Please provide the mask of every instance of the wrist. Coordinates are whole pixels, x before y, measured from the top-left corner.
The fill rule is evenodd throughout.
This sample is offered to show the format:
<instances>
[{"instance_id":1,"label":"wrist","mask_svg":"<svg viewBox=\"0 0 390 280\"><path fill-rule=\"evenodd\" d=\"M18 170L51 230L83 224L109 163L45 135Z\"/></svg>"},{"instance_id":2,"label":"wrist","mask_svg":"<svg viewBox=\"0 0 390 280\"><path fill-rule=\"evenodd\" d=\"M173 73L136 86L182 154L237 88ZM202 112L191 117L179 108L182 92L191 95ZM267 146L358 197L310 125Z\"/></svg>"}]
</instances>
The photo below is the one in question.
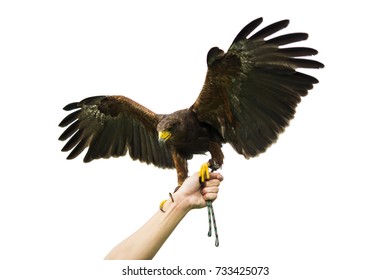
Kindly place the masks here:
<instances>
[{"instance_id":1,"label":"wrist","mask_svg":"<svg viewBox=\"0 0 390 280\"><path fill-rule=\"evenodd\" d=\"M163 206L163 210L164 212L177 211L183 212L185 214L187 213L193 208L190 200L188 197L180 195L180 193L174 193L173 192L172 197L169 197Z\"/></svg>"}]
</instances>

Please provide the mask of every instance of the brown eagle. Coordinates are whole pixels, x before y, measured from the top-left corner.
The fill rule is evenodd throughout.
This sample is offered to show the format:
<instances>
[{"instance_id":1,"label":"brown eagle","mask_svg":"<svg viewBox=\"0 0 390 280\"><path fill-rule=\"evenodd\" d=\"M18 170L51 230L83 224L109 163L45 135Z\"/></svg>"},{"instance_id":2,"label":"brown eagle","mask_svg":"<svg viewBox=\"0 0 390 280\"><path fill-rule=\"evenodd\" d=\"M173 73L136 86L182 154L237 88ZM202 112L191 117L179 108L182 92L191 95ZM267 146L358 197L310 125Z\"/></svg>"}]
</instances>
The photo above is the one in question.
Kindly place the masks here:
<instances>
[{"instance_id":1,"label":"brown eagle","mask_svg":"<svg viewBox=\"0 0 390 280\"><path fill-rule=\"evenodd\" d=\"M296 71L297 68L321 68L325 66L320 62L302 57L318 54L315 49L304 47L281 47L293 43L308 39L307 33L294 33L271 37L275 33L288 26L289 20L284 20L271 24L256 32L253 31L263 22L262 18L258 18L247 25L240 31L226 53L217 47L211 48L207 55L208 68L204 85L196 101L188 108L168 114L157 114L129 98L122 96L97 96L87 98L79 102L71 103L63 108L67 111L75 110L63 119L59 125L66 128L58 140L68 140L62 151L71 151L67 158L72 159L78 156L84 149L89 147L83 162L89 162L96 159L125 156L128 152L131 158L162 168L176 168L179 187L188 175L187 161L195 155L210 152L209 166L215 169L222 166L224 157L221 148L224 143L229 143L237 153L241 154L247 159L254 157L265 151L273 143L284 130L294 116L296 106L318 80L312 76Z\"/></svg>"}]
</instances>

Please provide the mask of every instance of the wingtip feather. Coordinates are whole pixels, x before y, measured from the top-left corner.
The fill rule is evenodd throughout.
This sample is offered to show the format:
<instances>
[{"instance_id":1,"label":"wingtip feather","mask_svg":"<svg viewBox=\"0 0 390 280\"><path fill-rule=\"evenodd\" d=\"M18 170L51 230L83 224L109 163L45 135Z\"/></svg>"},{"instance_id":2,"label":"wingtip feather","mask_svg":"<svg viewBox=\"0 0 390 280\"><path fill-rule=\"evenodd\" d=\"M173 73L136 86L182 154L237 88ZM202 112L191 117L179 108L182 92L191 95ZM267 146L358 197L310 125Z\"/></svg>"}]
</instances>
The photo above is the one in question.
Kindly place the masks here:
<instances>
[{"instance_id":1,"label":"wingtip feather","mask_svg":"<svg viewBox=\"0 0 390 280\"><path fill-rule=\"evenodd\" d=\"M63 110L68 111L73 110L79 107L79 103L77 102L73 102L69 104L64 107L63 106Z\"/></svg>"},{"instance_id":2,"label":"wingtip feather","mask_svg":"<svg viewBox=\"0 0 390 280\"><path fill-rule=\"evenodd\" d=\"M290 21L287 18L286 20L282 20L269 25L265 27L259 31L254 34L254 35L249 38L252 40L263 39L287 27L288 26Z\"/></svg>"},{"instance_id":3,"label":"wingtip feather","mask_svg":"<svg viewBox=\"0 0 390 280\"><path fill-rule=\"evenodd\" d=\"M233 41L232 45L233 44L241 40L246 39L248 35L262 23L263 19L264 18L260 17L252 21L243 28L237 35Z\"/></svg>"}]
</instances>

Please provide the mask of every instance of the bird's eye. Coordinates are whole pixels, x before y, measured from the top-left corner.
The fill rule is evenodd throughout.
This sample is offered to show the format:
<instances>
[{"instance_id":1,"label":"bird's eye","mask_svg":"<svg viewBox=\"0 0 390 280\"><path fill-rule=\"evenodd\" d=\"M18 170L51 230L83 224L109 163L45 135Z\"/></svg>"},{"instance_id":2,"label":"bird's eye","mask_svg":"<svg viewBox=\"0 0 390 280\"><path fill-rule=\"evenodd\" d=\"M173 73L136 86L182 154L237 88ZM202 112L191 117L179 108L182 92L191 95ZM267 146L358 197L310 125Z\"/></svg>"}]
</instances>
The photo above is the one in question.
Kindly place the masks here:
<instances>
[{"instance_id":1,"label":"bird's eye","mask_svg":"<svg viewBox=\"0 0 390 280\"><path fill-rule=\"evenodd\" d=\"M171 132L177 128L179 124L179 122L176 122L172 124L170 129L168 130Z\"/></svg>"}]
</instances>

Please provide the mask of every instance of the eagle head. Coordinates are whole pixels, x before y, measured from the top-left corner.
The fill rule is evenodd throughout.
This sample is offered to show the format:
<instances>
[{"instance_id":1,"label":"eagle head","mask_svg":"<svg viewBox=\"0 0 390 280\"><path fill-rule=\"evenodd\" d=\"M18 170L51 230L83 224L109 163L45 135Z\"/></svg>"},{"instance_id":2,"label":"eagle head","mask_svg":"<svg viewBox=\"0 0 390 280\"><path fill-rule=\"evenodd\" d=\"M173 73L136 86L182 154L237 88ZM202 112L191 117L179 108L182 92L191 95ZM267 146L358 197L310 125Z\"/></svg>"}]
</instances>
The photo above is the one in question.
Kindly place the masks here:
<instances>
[{"instance_id":1,"label":"eagle head","mask_svg":"<svg viewBox=\"0 0 390 280\"><path fill-rule=\"evenodd\" d=\"M158 124L157 127L159 142L165 142L173 137L177 128L180 123L180 121L175 114L171 114L171 115L164 116Z\"/></svg>"}]
</instances>

